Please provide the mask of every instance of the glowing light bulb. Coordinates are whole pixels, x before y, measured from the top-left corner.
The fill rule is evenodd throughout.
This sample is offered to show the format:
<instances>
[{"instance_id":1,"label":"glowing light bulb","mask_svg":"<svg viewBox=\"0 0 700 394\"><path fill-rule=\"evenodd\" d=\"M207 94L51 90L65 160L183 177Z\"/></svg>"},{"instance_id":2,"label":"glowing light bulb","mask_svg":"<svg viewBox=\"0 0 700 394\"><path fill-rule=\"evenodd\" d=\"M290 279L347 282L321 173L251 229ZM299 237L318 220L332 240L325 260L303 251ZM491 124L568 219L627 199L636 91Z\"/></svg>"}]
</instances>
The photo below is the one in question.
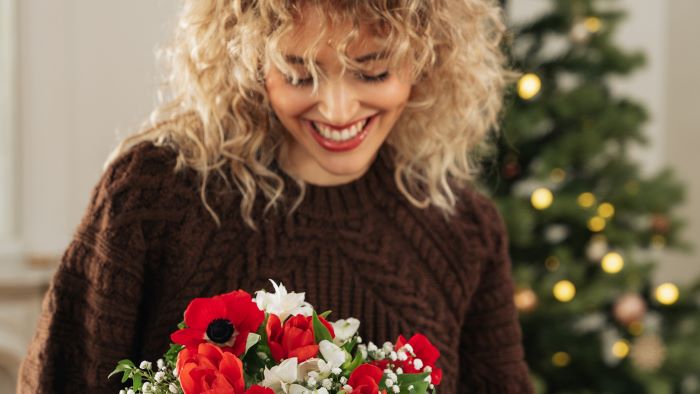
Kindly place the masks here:
<instances>
[{"instance_id":1,"label":"glowing light bulb","mask_svg":"<svg viewBox=\"0 0 700 394\"><path fill-rule=\"evenodd\" d=\"M605 228L606 224L605 219L599 216L596 216L589 219L588 223L588 227L590 231L595 232L599 232L603 230Z\"/></svg>"},{"instance_id":2,"label":"glowing light bulb","mask_svg":"<svg viewBox=\"0 0 700 394\"><path fill-rule=\"evenodd\" d=\"M586 192L580 194L577 199L578 204L582 207L587 208L591 207L594 203L595 205L596 200L595 196L591 193L590 192Z\"/></svg>"},{"instance_id":3,"label":"glowing light bulb","mask_svg":"<svg viewBox=\"0 0 700 394\"><path fill-rule=\"evenodd\" d=\"M624 259L619 253L615 252L611 252L606 254L603 258L601 262L602 267L605 272L612 274L617 273L623 269L624 263Z\"/></svg>"},{"instance_id":4,"label":"glowing light bulb","mask_svg":"<svg viewBox=\"0 0 700 394\"><path fill-rule=\"evenodd\" d=\"M599 216L604 217L602 218L608 219L612 217L614 215L615 211L614 207L612 204L605 202L607 203L602 203L598 208L598 212Z\"/></svg>"},{"instance_id":5,"label":"glowing light bulb","mask_svg":"<svg viewBox=\"0 0 700 394\"><path fill-rule=\"evenodd\" d=\"M569 364L570 362L570 357L568 353L559 351L561 352L556 352L552 357L552 362L555 366L559 367L563 367Z\"/></svg>"},{"instance_id":6,"label":"glowing light bulb","mask_svg":"<svg viewBox=\"0 0 700 394\"><path fill-rule=\"evenodd\" d=\"M558 301L563 302L567 302L571 301L574 297L576 292L576 289L573 283L567 280L562 280L557 282L553 288L553 292L554 296Z\"/></svg>"},{"instance_id":7,"label":"glowing light bulb","mask_svg":"<svg viewBox=\"0 0 700 394\"><path fill-rule=\"evenodd\" d=\"M545 188L538 188L532 193L531 198L531 203L533 207L539 210L544 210L551 206L553 199L553 194L549 189Z\"/></svg>"},{"instance_id":8,"label":"glowing light bulb","mask_svg":"<svg viewBox=\"0 0 700 394\"><path fill-rule=\"evenodd\" d=\"M618 340L613 344L612 349L612 354L616 357L621 359L627 356L629 352L630 348L628 343L626 340L622 339Z\"/></svg>"},{"instance_id":9,"label":"glowing light bulb","mask_svg":"<svg viewBox=\"0 0 700 394\"><path fill-rule=\"evenodd\" d=\"M594 33L599 31L602 25L601 21L599 18L595 17L589 17L584 20L584 25L589 32Z\"/></svg>"},{"instance_id":10,"label":"glowing light bulb","mask_svg":"<svg viewBox=\"0 0 700 394\"><path fill-rule=\"evenodd\" d=\"M670 305L674 303L678 300L679 296L679 291L677 286L671 283L663 283L656 288L655 295L657 300L662 304L666 305Z\"/></svg>"},{"instance_id":11,"label":"glowing light bulb","mask_svg":"<svg viewBox=\"0 0 700 394\"><path fill-rule=\"evenodd\" d=\"M566 173L563 169L559 168L556 168L550 171L550 179L554 182L559 183L563 181L566 177Z\"/></svg>"},{"instance_id":12,"label":"glowing light bulb","mask_svg":"<svg viewBox=\"0 0 700 394\"><path fill-rule=\"evenodd\" d=\"M520 78L518 82L518 93L521 98L528 100L532 98L537 95L540 90L541 86L541 81L539 77L535 74L531 73L527 73Z\"/></svg>"}]
</instances>

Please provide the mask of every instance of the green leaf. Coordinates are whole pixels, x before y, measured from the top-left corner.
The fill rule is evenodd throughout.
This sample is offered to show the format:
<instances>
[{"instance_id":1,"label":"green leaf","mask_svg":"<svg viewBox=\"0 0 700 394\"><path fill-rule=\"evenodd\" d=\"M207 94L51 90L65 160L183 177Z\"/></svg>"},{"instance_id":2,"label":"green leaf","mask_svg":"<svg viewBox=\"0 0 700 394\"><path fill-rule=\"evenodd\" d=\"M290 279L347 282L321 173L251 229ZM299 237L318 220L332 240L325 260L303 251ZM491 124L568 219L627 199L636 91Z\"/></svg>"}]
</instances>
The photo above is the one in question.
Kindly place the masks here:
<instances>
[{"instance_id":1,"label":"green leaf","mask_svg":"<svg viewBox=\"0 0 700 394\"><path fill-rule=\"evenodd\" d=\"M136 374L135 374L132 379L133 381L133 385L134 391L140 390L142 386L142 377L140 373Z\"/></svg>"},{"instance_id":2,"label":"green leaf","mask_svg":"<svg viewBox=\"0 0 700 394\"><path fill-rule=\"evenodd\" d=\"M313 312L313 327L315 338L316 343L320 343L323 340L327 340L332 342L332 338L329 331L326 327L320 320L318 316L314 310Z\"/></svg>"},{"instance_id":3,"label":"green leaf","mask_svg":"<svg viewBox=\"0 0 700 394\"><path fill-rule=\"evenodd\" d=\"M318 316L325 318L323 319L327 318L327 317L332 311L330 310L326 310L328 311L325 311Z\"/></svg>"},{"instance_id":4,"label":"green leaf","mask_svg":"<svg viewBox=\"0 0 700 394\"><path fill-rule=\"evenodd\" d=\"M361 364L364 362L364 359L361 352L357 352L354 359L346 361L341 367L344 371L352 372L353 371Z\"/></svg>"},{"instance_id":5,"label":"green leaf","mask_svg":"<svg viewBox=\"0 0 700 394\"><path fill-rule=\"evenodd\" d=\"M249 333L247 337L245 350L244 355L248 352L248 350L260 341L261 337L259 334L253 333Z\"/></svg>"},{"instance_id":6,"label":"green leaf","mask_svg":"<svg viewBox=\"0 0 700 394\"><path fill-rule=\"evenodd\" d=\"M398 382L400 389L400 393L413 394L426 394L429 386L429 383L424 380L430 373L422 373L420 374L404 374L398 375ZM412 390L408 390L410 386L414 386Z\"/></svg>"}]
</instances>

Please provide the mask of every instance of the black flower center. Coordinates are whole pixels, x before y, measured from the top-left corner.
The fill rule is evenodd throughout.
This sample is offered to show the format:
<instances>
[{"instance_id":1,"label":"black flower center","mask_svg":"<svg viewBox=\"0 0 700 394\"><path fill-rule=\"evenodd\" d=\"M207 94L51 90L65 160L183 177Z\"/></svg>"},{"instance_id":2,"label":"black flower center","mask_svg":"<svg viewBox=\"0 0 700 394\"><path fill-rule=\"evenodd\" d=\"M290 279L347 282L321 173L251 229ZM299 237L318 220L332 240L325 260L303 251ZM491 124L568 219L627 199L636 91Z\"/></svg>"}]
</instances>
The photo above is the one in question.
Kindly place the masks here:
<instances>
[{"instance_id":1,"label":"black flower center","mask_svg":"<svg viewBox=\"0 0 700 394\"><path fill-rule=\"evenodd\" d=\"M234 331L234 326L229 320L225 319L216 319L211 322L208 326L206 332L208 338L212 341L219 344L223 344L230 340L233 335Z\"/></svg>"}]
</instances>

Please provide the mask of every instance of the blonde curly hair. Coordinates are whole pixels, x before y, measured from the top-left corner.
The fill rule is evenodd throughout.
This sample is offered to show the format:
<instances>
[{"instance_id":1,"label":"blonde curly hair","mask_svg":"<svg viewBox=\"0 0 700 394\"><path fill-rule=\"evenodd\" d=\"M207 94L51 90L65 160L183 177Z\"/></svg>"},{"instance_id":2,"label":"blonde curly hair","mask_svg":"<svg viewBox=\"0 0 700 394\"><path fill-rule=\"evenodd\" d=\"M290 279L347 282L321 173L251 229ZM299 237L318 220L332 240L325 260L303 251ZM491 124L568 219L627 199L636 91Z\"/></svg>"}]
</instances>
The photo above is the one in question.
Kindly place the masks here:
<instances>
[{"instance_id":1,"label":"blonde curly hair","mask_svg":"<svg viewBox=\"0 0 700 394\"><path fill-rule=\"evenodd\" d=\"M278 47L281 38L292 31L304 5L318 6L327 17L323 32L338 21L352 22L349 34L335 48L343 69L359 66L344 51L358 35L362 24L368 23L381 39L391 68L408 59L414 83L408 103L394 127L401 132L391 132L386 141L396 151L394 179L402 194L414 205L424 208L432 203L446 215L455 213L456 195L448 180L454 180L456 187L464 187L479 172L475 153L490 130L497 132L505 87L518 75L507 67L500 45L507 32L502 7L489 0L185 0L173 40L162 49L169 72L165 87L165 97L139 131L122 140L104 165L143 140L175 147L178 154L176 169L193 168L201 177L200 195L203 203L219 226L221 221L206 199L207 179L213 171L226 179L226 170L242 194L241 215L246 225L258 231L251 214L258 186L268 200L265 212L283 199L284 181L269 168L280 148L290 137L273 114L264 84L265 71L273 64L285 73L296 76L295 69L288 65ZM313 60L321 37L303 55L316 91L320 72ZM295 210L304 197L305 183L295 179L302 191L289 213ZM420 202L414 195L421 190L428 195Z\"/></svg>"}]
</instances>

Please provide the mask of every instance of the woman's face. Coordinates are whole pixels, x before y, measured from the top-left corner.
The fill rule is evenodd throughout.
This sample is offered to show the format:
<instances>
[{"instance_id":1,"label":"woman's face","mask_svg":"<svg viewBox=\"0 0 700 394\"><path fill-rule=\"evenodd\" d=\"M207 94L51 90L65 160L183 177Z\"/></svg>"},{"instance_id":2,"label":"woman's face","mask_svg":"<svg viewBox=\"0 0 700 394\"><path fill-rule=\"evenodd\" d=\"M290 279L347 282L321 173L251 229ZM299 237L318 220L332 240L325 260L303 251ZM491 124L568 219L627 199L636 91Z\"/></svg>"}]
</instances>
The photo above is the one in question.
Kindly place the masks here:
<instances>
[{"instance_id":1,"label":"woman's face","mask_svg":"<svg viewBox=\"0 0 700 394\"><path fill-rule=\"evenodd\" d=\"M372 41L368 26L363 26L359 37L347 49L347 55L363 62L364 70L347 70L344 76L340 76L342 66L331 45L339 41L348 30L346 25L332 30L329 35L323 38L316 59L317 66L328 76L319 80L318 94L312 94L311 74L299 62L304 51L320 34L320 21L323 17L317 9L307 9L295 32L280 43L282 53L299 73L300 84L292 85L291 80L273 65L265 77L265 83L273 111L293 138L290 145L286 146L278 160L281 167L287 172L311 184L326 186L348 183L362 176L368 169L401 113L410 95L411 85L406 76L407 68L388 71L386 59L372 59L372 55L381 49ZM399 74L405 76L399 80Z\"/></svg>"}]
</instances>

